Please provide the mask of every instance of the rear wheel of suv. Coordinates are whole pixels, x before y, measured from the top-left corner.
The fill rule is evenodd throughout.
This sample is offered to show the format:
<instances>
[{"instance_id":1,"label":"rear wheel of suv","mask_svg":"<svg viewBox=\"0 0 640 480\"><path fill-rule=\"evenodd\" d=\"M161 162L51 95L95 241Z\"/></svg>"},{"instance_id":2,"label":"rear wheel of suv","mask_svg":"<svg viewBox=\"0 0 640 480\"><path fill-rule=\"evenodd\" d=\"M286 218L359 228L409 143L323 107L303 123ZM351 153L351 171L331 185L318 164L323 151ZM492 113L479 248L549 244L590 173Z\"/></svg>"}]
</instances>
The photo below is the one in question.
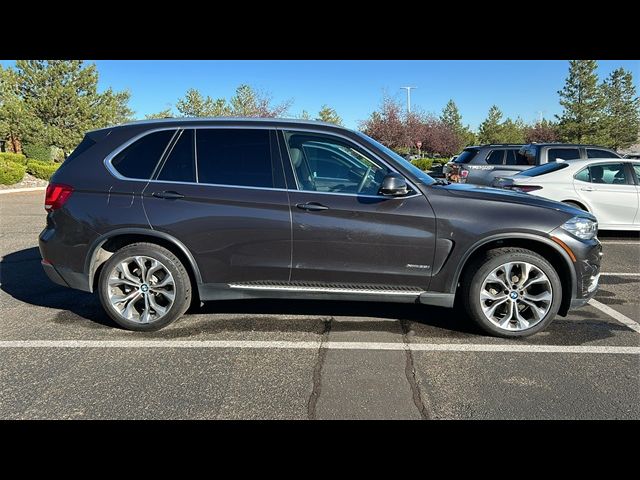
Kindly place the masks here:
<instances>
[{"instance_id":1,"label":"rear wheel of suv","mask_svg":"<svg viewBox=\"0 0 640 480\"><path fill-rule=\"evenodd\" d=\"M110 257L103 267L99 279L99 295L103 308L114 321L126 329L140 331L153 331L162 328L182 316L190 305L192 294L190 279L185 267L175 255L165 248L151 243L136 243L122 248Z\"/></svg>"},{"instance_id":2,"label":"rear wheel of suv","mask_svg":"<svg viewBox=\"0 0 640 480\"><path fill-rule=\"evenodd\" d=\"M491 250L470 265L462 282L462 290L463 300L466 310L473 320L485 331L493 335L503 337L522 337L534 334L544 329L554 318L560 307L562 295L562 286L557 272L547 260L538 254L527 249L507 247Z\"/></svg>"}]
</instances>

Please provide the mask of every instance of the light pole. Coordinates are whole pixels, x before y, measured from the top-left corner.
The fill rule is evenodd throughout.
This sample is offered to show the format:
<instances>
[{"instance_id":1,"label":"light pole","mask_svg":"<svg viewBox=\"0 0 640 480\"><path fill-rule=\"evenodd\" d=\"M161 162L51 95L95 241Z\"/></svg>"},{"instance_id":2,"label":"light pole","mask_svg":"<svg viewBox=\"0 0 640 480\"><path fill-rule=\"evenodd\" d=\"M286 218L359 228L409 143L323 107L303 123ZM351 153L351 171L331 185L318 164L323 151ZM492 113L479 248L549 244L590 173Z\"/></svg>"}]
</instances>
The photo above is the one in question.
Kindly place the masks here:
<instances>
[{"instance_id":1,"label":"light pole","mask_svg":"<svg viewBox=\"0 0 640 480\"><path fill-rule=\"evenodd\" d=\"M407 113L411 113L411 108L410 93L411 89L414 89L418 87L408 86L404 86L406 87L400 87L401 89L405 89L407 92Z\"/></svg>"}]
</instances>

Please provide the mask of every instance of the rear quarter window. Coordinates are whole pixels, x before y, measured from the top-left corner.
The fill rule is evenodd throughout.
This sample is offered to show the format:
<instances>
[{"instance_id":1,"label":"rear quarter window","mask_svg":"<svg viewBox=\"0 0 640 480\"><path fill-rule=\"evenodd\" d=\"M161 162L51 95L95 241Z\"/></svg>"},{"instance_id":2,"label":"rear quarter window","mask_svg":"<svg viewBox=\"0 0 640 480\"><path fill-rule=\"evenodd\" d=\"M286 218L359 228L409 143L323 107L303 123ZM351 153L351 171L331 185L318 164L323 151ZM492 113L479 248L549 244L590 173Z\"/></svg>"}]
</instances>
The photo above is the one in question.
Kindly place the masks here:
<instances>
[{"instance_id":1,"label":"rear quarter window","mask_svg":"<svg viewBox=\"0 0 640 480\"><path fill-rule=\"evenodd\" d=\"M164 130L151 133L144 136L127 147L119 153L111 160L111 164L116 171L125 177L133 179L140 179L149 180L157 164L160 160L169 142L174 134L175 130Z\"/></svg>"},{"instance_id":2,"label":"rear quarter window","mask_svg":"<svg viewBox=\"0 0 640 480\"><path fill-rule=\"evenodd\" d=\"M475 158L479 151L480 150L474 149L465 149L454 161L454 163L463 164L465 164L470 162Z\"/></svg>"}]
</instances>

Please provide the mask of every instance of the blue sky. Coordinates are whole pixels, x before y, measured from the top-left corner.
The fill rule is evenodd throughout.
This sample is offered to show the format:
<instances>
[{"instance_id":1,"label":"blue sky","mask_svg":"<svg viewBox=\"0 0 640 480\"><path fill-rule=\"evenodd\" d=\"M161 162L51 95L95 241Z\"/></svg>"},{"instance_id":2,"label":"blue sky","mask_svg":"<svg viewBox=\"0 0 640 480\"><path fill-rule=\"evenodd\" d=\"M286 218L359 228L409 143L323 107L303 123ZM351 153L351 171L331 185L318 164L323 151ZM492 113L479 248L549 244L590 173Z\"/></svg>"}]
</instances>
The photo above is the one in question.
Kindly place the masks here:
<instances>
[{"instance_id":1,"label":"blue sky","mask_svg":"<svg viewBox=\"0 0 640 480\"><path fill-rule=\"evenodd\" d=\"M508 117L520 116L526 121L533 121L542 113L544 117L551 118L560 111L557 92L563 85L568 69L568 61L487 61L483 60L463 61L280 61L136 61L132 60L114 61L96 60L100 76L100 88L128 89L132 93L131 106L139 119L173 105L191 86L212 97L230 97L239 84L246 83L270 93L275 101L294 100L288 114L296 115L307 109L314 116L324 103L333 107L342 116L347 127L354 128L379 105L384 91L404 101L406 93L399 87L409 85L418 87L412 93L412 106L437 115L451 97L455 100L463 116L463 121L476 129L492 104L497 104ZM640 61L599 61L599 74L602 79L620 65L633 72L636 87L640 92ZM12 65L14 61L1 61L3 66Z\"/></svg>"}]
</instances>

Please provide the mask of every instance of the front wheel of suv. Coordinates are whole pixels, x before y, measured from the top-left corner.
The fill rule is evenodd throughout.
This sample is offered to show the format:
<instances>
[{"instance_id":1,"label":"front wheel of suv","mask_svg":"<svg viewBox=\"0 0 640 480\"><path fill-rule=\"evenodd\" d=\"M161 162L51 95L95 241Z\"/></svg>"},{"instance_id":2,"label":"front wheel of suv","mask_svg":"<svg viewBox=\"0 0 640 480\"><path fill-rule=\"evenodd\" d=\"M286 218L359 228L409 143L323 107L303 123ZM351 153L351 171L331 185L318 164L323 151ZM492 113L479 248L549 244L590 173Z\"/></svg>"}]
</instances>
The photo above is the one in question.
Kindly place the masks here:
<instances>
[{"instance_id":1,"label":"front wheel of suv","mask_svg":"<svg viewBox=\"0 0 640 480\"><path fill-rule=\"evenodd\" d=\"M107 314L117 323L126 329L140 331L153 331L164 327L183 315L191 303L192 292L189 276L182 262L171 252L165 248L151 243L135 243L122 248L112 255L102 268L98 285L100 301Z\"/></svg>"},{"instance_id":2,"label":"front wheel of suv","mask_svg":"<svg viewBox=\"0 0 640 480\"><path fill-rule=\"evenodd\" d=\"M486 332L499 337L525 337L541 331L553 320L559 309L562 297L562 286L557 272L547 260L535 252L520 248L499 248L490 251L470 265L462 282L463 301L467 312L476 323Z\"/></svg>"}]
</instances>

